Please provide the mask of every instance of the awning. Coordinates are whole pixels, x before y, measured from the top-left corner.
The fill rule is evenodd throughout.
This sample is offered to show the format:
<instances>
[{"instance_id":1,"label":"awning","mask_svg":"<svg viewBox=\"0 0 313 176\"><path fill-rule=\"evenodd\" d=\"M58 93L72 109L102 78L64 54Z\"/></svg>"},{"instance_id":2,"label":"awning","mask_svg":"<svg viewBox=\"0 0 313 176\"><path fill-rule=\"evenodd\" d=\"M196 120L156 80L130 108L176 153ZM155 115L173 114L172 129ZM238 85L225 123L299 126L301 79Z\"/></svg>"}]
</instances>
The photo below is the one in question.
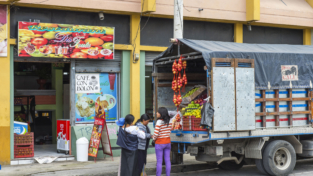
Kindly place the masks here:
<instances>
[{"instance_id":1,"label":"awning","mask_svg":"<svg viewBox=\"0 0 313 176\"><path fill-rule=\"evenodd\" d=\"M198 40L180 39L181 44L180 48L181 54L185 54L193 52L201 52L208 68L211 69L211 58L236 58L255 59L255 83L256 89L279 89L302 88L312 88L313 76L313 46L301 45L266 44L247 44L228 42L222 42ZM171 45L168 49L155 58L154 62L161 58L171 56L177 55L177 45Z\"/></svg>"}]
</instances>

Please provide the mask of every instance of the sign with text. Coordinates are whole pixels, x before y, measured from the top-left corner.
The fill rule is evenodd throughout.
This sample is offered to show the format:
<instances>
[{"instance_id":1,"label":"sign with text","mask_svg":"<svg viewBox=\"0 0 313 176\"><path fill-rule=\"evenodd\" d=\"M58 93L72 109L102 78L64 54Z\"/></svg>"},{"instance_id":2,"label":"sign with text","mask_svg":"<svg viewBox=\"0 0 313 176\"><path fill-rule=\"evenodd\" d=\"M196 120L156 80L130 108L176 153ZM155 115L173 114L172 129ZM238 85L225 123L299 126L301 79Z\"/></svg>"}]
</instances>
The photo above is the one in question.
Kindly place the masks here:
<instances>
[{"instance_id":1,"label":"sign with text","mask_svg":"<svg viewBox=\"0 0 313 176\"><path fill-rule=\"evenodd\" d=\"M79 25L65 24L47 23L25 22L20 21L18 24L19 28L18 33L18 57L41 57L64 58L87 59L114 59L114 28L112 27Z\"/></svg>"},{"instance_id":2,"label":"sign with text","mask_svg":"<svg viewBox=\"0 0 313 176\"><path fill-rule=\"evenodd\" d=\"M105 124L105 119L103 118L97 118L99 117L95 118L93 129L91 135L90 141L89 143L88 156L97 157L97 155L100 143L102 132L103 128Z\"/></svg>"},{"instance_id":3,"label":"sign with text","mask_svg":"<svg viewBox=\"0 0 313 176\"><path fill-rule=\"evenodd\" d=\"M298 81L298 66L296 65L281 65L282 81Z\"/></svg>"},{"instance_id":4,"label":"sign with text","mask_svg":"<svg viewBox=\"0 0 313 176\"><path fill-rule=\"evenodd\" d=\"M76 93L100 93L100 83L99 74L86 74L76 73L75 78L75 85Z\"/></svg>"},{"instance_id":5,"label":"sign with text","mask_svg":"<svg viewBox=\"0 0 313 176\"><path fill-rule=\"evenodd\" d=\"M75 115L75 119L76 123L92 123L97 115L100 116L105 113L105 118L107 122L110 121L114 122L117 118L118 110L118 96L117 92L118 88L117 81L117 73L100 73L98 74L75 74L80 76L76 77L76 82L79 78L81 82L82 78L87 79L84 76L88 75L88 79L92 77L93 76L98 75L99 81L100 86L99 87L98 93L94 93L89 91L89 90L84 93L79 93L76 88L75 101L75 108L76 106ZM78 84L82 84L86 85L86 84L83 80L83 82ZM80 87L79 91L83 90ZM88 82L87 86L90 86Z\"/></svg>"},{"instance_id":6,"label":"sign with text","mask_svg":"<svg viewBox=\"0 0 313 176\"><path fill-rule=\"evenodd\" d=\"M7 6L5 5L0 5L0 57L6 57L7 55L7 40L8 36L7 23Z\"/></svg>"}]
</instances>

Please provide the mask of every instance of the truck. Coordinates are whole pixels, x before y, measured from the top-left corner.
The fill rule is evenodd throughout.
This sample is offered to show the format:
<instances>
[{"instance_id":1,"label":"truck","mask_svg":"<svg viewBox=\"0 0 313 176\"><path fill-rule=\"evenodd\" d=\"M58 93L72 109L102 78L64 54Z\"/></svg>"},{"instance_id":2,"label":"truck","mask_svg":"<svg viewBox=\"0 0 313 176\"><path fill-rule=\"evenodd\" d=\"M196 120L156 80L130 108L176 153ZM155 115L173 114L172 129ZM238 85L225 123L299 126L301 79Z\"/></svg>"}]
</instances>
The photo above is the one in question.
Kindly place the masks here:
<instances>
[{"instance_id":1,"label":"truck","mask_svg":"<svg viewBox=\"0 0 313 176\"><path fill-rule=\"evenodd\" d=\"M312 108L313 89L312 85L313 75L313 46L268 44L250 44L182 39L172 39L172 44L153 60L154 116L159 107L165 107L171 111L181 111L185 107L173 101L174 92L172 88L173 79L177 79L177 73L173 74L173 63L180 59L187 62L186 68L178 72L186 75L188 82L179 92L181 97L187 92L194 89L196 85L206 86L205 92L209 98L208 102L213 106L214 112L211 122L204 130L199 122L195 128L184 128L186 118L183 114L181 118L182 129L176 129L171 132L171 157L172 163L182 163L184 154L194 155L196 160L211 163L217 163L220 169L229 170L238 170L245 164L255 163L259 171L266 175L287 175L292 172L298 159L313 157L313 131Z\"/></svg>"}]
</instances>

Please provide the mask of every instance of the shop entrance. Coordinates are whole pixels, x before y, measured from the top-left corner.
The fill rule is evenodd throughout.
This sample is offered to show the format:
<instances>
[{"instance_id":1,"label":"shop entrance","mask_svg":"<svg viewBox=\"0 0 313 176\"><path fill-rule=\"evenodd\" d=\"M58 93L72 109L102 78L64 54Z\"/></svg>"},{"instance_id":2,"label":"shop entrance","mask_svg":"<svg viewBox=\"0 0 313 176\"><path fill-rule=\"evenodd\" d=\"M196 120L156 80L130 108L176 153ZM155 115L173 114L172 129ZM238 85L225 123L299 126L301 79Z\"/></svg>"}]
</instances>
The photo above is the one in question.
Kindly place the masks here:
<instances>
[{"instance_id":1,"label":"shop entrance","mask_svg":"<svg viewBox=\"0 0 313 176\"><path fill-rule=\"evenodd\" d=\"M34 157L54 156L57 157L65 155L69 153L65 151L57 151L57 120L62 119L69 119L69 108L68 104L69 96L69 71L70 63L55 63L33 62L14 62L14 124L25 126L25 130L18 130L14 132L17 133L34 132Z\"/></svg>"}]
</instances>

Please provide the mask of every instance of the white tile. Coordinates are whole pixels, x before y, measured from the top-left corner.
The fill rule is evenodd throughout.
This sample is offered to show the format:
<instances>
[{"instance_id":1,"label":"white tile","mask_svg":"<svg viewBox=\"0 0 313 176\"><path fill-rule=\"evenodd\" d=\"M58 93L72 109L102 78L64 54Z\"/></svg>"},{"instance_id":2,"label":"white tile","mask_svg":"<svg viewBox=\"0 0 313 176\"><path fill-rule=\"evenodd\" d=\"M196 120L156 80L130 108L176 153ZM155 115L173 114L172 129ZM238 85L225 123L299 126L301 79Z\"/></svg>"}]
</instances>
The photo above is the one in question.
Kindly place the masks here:
<instances>
[{"instance_id":1,"label":"white tile","mask_svg":"<svg viewBox=\"0 0 313 176\"><path fill-rule=\"evenodd\" d=\"M11 161L10 164L13 165L18 165L18 161L14 160L16 161Z\"/></svg>"},{"instance_id":2,"label":"white tile","mask_svg":"<svg viewBox=\"0 0 313 176\"><path fill-rule=\"evenodd\" d=\"M34 160L19 160L18 163L19 165L26 164L33 164L34 162Z\"/></svg>"},{"instance_id":3,"label":"white tile","mask_svg":"<svg viewBox=\"0 0 313 176\"><path fill-rule=\"evenodd\" d=\"M69 157L68 156L67 161L71 160L75 160L75 158L73 157Z\"/></svg>"}]
</instances>

